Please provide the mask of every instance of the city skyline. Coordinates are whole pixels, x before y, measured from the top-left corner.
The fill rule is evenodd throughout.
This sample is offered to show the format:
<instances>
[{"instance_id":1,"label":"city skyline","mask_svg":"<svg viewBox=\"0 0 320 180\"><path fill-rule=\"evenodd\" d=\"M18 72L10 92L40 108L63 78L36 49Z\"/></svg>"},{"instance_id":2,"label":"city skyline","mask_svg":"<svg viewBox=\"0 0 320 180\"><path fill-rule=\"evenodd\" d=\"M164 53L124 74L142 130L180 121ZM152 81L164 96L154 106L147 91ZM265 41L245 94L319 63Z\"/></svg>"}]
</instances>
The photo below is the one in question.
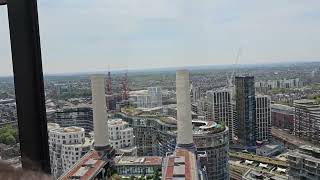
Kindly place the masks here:
<instances>
[{"instance_id":1,"label":"city skyline","mask_svg":"<svg viewBox=\"0 0 320 180\"><path fill-rule=\"evenodd\" d=\"M100 0L86 1L14 0L4 0L0 10L0 163L4 168L0 168L0 179L31 177L44 177L61 180L74 179L121 179L148 180L173 179L204 180L277 179L281 180L320 179L320 130L320 52L318 47L320 27L320 0L301 1L279 0L262 1L240 0Z\"/></svg>"},{"instance_id":2,"label":"city skyline","mask_svg":"<svg viewBox=\"0 0 320 180\"><path fill-rule=\"evenodd\" d=\"M242 49L239 64L257 64L275 62L308 61L316 61L320 59L319 49L314 45L320 43L320 39L317 35L320 29L320 24L317 20L319 16L320 2L316 1L303 2L279 1L258 2L247 0L240 3L231 0L227 1L206 1L198 2L193 0L185 1L163 1L157 0L152 2L144 0L133 2L127 0L115 1L106 1L98 0L90 2L80 0L75 4L67 1L61 2L41 0L38 3L44 73L48 74L100 71L106 70L109 63L114 69L135 69L143 67L156 68L161 68L182 66L234 64L238 48ZM0 7L0 41L5 43L0 43L0 76L12 74L9 33L6 7Z\"/></svg>"},{"instance_id":3,"label":"city skyline","mask_svg":"<svg viewBox=\"0 0 320 180\"><path fill-rule=\"evenodd\" d=\"M220 64L234 64L236 53L240 47L242 51L239 63L247 64L274 62L307 61L318 61L320 56L316 45L320 43L320 39L317 35L320 29L320 24L317 20L320 15L318 11L320 3L316 1L310 1L306 3L295 1L273 1L263 2L243 1L239 3L235 1L205 1L201 2L191 1L147 1L143 0L135 2L125 0L119 1L103 1L99 0L94 2L80 1L75 4L67 1L63 2L40 0L38 4L44 73L57 73L95 71L101 71L107 68L108 63L115 69L126 69L186 66ZM6 7L0 7L0 39L1 43L0 48L0 75L12 75L10 44Z\"/></svg>"}]
</instances>

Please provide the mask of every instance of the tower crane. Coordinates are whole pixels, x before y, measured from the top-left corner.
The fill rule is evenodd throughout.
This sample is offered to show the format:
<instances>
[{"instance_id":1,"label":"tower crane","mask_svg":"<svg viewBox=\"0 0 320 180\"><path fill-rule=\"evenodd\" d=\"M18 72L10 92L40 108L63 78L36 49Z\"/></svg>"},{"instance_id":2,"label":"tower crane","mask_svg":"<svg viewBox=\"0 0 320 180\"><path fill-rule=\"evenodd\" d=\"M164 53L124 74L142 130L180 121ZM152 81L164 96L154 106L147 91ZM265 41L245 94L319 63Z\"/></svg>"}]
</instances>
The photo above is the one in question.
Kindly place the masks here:
<instances>
[{"instance_id":1,"label":"tower crane","mask_svg":"<svg viewBox=\"0 0 320 180\"><path fill-rule=\"evenodd\" d=\"M233 80L235 75L235 71L237 67L241 54L241 48L239 48L237 52L236 59L235 58L235 63L233 65L232 72L230 78L228 75L227 78L227 85L228 87L232 87L233 85Z\"/></svg>"}]
</instances>

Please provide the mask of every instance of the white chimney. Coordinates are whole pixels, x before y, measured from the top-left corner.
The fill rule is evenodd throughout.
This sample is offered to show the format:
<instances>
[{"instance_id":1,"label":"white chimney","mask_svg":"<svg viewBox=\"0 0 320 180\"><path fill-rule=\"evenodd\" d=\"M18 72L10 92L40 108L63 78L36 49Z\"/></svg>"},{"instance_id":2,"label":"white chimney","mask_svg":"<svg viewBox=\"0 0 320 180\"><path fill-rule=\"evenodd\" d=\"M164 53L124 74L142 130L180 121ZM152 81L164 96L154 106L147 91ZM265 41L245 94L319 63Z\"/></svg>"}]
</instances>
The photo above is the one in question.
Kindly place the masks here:
<instances>
[{"instance_id":1,"label":"white chimney","mask_svg":"<svg viewBox=\"0 0 320 180\"><path fill-rule=\"evenodd\" d=\"M186 70L178 70L176 73L176 87L177 109L177 126L178 130L177 139L177 146L180 147L193 147L193 133L192 129L193 129L192 123L191 110L190 87L189 78L189 72Z\"/></svg>"},{"instance_id":2,"label":"white chimney","mask_svg":"<svg viewBox=\"0 0 320 180\"><path fill-rule=\"evenodd\" d=\"M93 116L94 134L94 139L95 143L94 146L97 151L101 150L109 145L109 135L107 125L106 101L105 94L105 76L103 75L93 75L91 77L92 99Z\"/></svg>"}]
</instances>

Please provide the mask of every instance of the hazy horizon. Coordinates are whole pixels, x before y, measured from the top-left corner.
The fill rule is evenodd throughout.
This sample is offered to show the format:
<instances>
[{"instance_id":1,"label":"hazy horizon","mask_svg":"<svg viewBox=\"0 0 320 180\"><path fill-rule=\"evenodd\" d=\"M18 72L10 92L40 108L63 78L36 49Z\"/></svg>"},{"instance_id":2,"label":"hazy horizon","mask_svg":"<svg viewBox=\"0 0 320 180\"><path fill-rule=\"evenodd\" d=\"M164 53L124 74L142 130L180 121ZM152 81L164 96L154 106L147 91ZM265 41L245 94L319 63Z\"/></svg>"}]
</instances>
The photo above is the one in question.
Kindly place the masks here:
<instances>
[{"instance_id":1,"label":"hazy horizon","mask_svg":"<svg viewBox=\"0 0 320 180\"><path fill-rule=\"evenodd\" d=\"M71 1L62 1L38 0L39 21L44 74L57 74L87 72L106 71L109 64L112 69L166 68L192 66L231 65L235 62L237 51L241 49L239 64L257 64L320 61L320 37L318 33L320 29L320 1L313 0L305 1L274 0L264 1L244 0L240 2L235 0L198 1L194 0L139 0L135 1L127 0L96 0L88 1L80 0L75 3ZM0 76L12 75L10 41L6 7L0 6Z\"/></svg>"},{"instance_id":2,"label":"hazy horizon","mask_svg":"<svg viewBox=\"0 0 320 180\"><path fill-rule=\"evenodd\" d=\"M237 68L235 69L248 68L253 68L265 66L271 67L273 66L277 66L294 65L309 64L318 63L320 66L320 61L310 61L302 62L296 61L298 62L291 61L293 62L277 62L253 64L236 64L238 65L233 64L209 65L202 65L180 66L162 67L152 68L144 67L146 68L124 69L110 69L111 74L124 74L126 71L130 76L130 73L155 72L167 72L175 71L179 69L187 69L193 71L201 70L228 69ZM69 76L88 75L96 73L106 74L108 70L109 69L104 69L106 70L98 71L86 71L70 72L52 73L48 73L44 72L43 75L46 76ZM13 74L9 75L0 75L0 78L12 78Z\"/></svg>"}]
</instances>

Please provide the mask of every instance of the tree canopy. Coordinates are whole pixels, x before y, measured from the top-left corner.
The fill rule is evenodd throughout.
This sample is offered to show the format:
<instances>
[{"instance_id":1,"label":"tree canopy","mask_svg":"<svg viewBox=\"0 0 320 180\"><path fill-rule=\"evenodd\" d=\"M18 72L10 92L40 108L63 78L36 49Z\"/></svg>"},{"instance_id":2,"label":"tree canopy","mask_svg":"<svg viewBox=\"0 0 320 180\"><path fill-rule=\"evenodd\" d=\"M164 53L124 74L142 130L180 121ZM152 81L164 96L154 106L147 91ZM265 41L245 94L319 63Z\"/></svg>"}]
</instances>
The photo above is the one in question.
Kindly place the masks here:
<instances>
[{"instance_id":1,"label":"tree canopy","mask_svg":"<svg viewBox=\"0 0 320 180\"><path fill-rule=\"evenodd\" d=\"M0 129L0 143L7 144L7 145L11 145L16 143L16 131L11 125L7 125L1 128Z\"/></svg>"}]
</instances>

